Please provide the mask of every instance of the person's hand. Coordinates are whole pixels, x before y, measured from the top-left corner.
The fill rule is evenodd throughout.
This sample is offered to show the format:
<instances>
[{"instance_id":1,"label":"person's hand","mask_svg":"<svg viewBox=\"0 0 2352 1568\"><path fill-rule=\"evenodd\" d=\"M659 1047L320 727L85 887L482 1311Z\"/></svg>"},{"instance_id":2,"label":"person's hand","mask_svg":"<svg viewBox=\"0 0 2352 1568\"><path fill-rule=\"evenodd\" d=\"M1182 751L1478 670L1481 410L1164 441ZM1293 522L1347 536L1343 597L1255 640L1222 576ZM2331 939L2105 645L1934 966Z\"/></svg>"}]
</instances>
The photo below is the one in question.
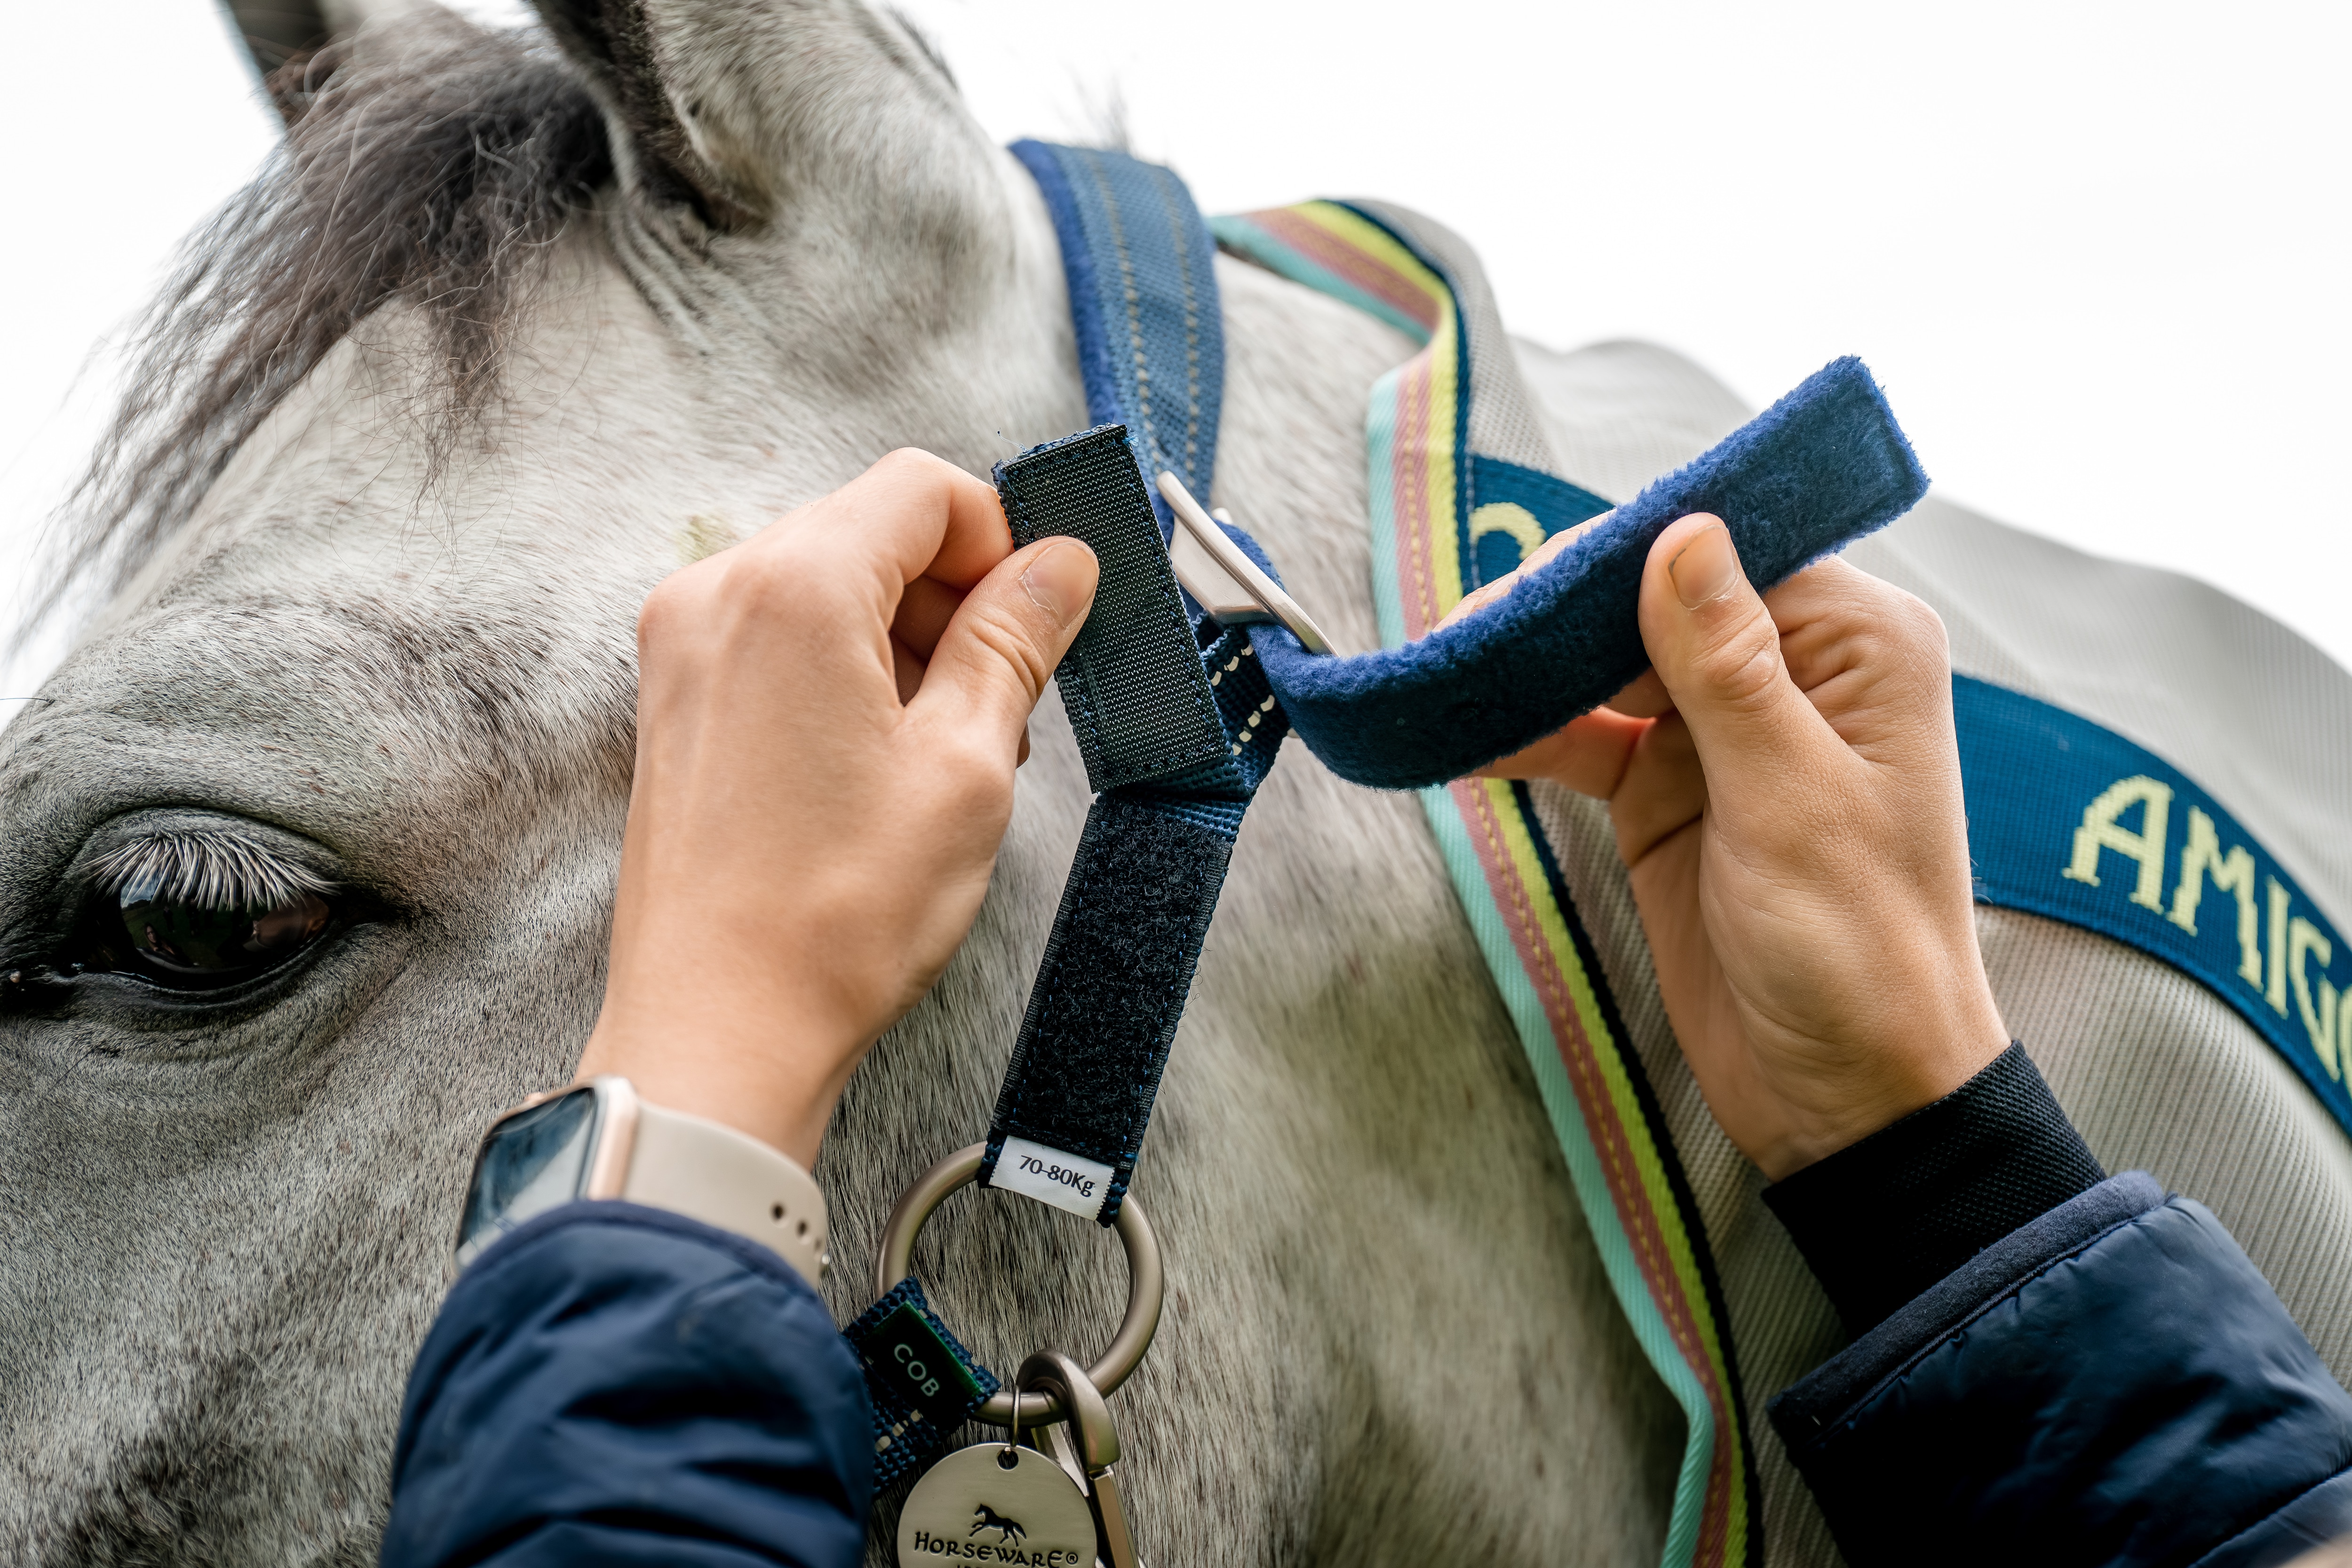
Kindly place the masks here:
<instances>
[{"instance_id":1,"label":"person's hand","mask_svg":"<svg viewBox=\"0 0 2352 1568\"><path fill-rule=\"evenodd\" d=\"M662 582L640 615L637 750L604 1008L579 1074L623 1073L653 1102L737 1126L809 1164L843 1086L867 1047L929 989L971 928L1008 822L1027 719L1091 605L1098 567L1084 543L1048 539L1015 553L994 491L941 459L908 450L886 458L852 484Z\"/></svg>"},{"instance_id":2,"label":"person's hand","mask_svg":"<svg viewBox=\"0 0 2352 1568\"><path fill-rule=\"evenodd\" d=\"M1670 1021L1711 1110L1735 1145L1776 1181L1961 1086L2009 1043L1977 946L1945 630L1923 603L1835 558L1817 563L1759 599L1719 520L1698 514L1672 524L1653 545L1643 583L1639 619L1654 668L1605 707L1485 772L1505 777L1548 777L1609 802Z\"/></svg>"}]
</instances>

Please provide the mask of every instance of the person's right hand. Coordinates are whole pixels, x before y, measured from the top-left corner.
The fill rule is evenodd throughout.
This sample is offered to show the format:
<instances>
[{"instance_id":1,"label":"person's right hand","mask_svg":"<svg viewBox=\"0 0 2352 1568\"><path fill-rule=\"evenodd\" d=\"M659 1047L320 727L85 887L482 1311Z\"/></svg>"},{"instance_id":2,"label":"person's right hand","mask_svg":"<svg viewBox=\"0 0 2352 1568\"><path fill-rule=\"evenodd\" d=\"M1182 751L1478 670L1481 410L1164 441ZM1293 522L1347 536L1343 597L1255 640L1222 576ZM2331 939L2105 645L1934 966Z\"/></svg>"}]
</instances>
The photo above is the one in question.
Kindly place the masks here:
<instances>
[{"instance_id":1,"label":"person's right hand","mask_svg":"<svg viewBox=\"0 0 2352 1568\"><path fill-rule=\"evenodd\" d=\"M661 583L641 613L637 751L603 1010L578 1072L624 1074L653 1102L733 1125L809 1163L847 1078L868 1047L928 990L971 927L1009 819L1027 719L1090 608L1098 566L1083 542L1050 538L1015 552L996 494L986 483L929 455L908 449L885 458L856 480Z\"/></svg>"},{"instance_id":2,"label":"person's right hand","mask_svg":"<svg viewBox=\"0 0 2352 1568\"><path fill-rule=\"evenodd\" d=\"M1608 801L1672 1026L1713 1112L1736 1146L1776 1181L1960 1087L2009 1043L1978 949L1944 627L1925 604L1835 558L1819 563L1759 598L1720 521L1698 514L1671 525L1652 547L1641 591L1640 623L1654 668L1606 707L1484 772L1505 777L1547 777Z\"/></svg>"}]
</instances>

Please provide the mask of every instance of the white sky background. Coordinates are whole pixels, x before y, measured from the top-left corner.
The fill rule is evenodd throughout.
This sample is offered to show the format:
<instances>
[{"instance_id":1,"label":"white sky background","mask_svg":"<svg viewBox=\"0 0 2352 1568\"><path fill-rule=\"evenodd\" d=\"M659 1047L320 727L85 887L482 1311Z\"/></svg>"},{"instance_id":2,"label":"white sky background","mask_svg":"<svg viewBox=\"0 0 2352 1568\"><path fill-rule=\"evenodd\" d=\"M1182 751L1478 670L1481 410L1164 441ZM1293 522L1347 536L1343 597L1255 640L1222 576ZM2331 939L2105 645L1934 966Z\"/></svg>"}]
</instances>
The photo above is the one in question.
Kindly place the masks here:
<instances>
[{"instance_id":1,"label":"white sky background","mask_svg":"<svg viewBox=\"0 0 2352 1568\"><path fill-rule=\"evenodd\" d=\"M2339 477L2352 409L2352 8L2339 5L1779 4L1307 4L1298 0L914 0L992 134L1085 137L1120 102L1138 153L1175 164L1211 212L1349 194L1393 198L1447 222L1481 248L1511 329L1559 347L1630 335L1688 353L1759 406L1839 353L1869 361L1944 494L2089 550L2189 571L2261 606L2352 665L2352 508ZM24 577L37 530L91 440L108 386L103 368L77 379L94 344L142 303L177 239L257 168L277 129L207 0L123 0L97 32L79 7L15 6L0 132L13 151L0 277L6 377L0 379L0 617ZM62 647L54 636L0 679L0 697L28 693ZM477 13L518 15L509 0L480 0Z\"/></svg>"}]
</instances>

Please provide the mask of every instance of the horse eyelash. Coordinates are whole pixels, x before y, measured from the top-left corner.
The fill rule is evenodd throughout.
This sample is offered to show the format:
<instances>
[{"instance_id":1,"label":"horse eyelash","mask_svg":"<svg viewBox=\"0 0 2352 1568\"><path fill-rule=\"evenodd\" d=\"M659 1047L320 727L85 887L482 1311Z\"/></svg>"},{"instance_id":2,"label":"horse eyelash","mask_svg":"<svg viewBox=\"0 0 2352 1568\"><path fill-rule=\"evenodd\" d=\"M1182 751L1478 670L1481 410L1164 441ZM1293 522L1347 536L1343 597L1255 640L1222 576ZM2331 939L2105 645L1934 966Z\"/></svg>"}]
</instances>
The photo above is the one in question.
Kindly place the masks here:
<instances>
[{"instance_id":1,"label":"horse eyelash","mask_svg":"<svg viewBox=\"0 0 2352 1568\"><path fill-rule=\"evenodd\" d=\"M308 868L235 836L217 832L184 831L147 835L103 853L89 868L89 879L110 894L192 904L204 909L269 908L281 904L302 893L324 894L332 890L335 884Z\"/></svg>"}]
</instances>

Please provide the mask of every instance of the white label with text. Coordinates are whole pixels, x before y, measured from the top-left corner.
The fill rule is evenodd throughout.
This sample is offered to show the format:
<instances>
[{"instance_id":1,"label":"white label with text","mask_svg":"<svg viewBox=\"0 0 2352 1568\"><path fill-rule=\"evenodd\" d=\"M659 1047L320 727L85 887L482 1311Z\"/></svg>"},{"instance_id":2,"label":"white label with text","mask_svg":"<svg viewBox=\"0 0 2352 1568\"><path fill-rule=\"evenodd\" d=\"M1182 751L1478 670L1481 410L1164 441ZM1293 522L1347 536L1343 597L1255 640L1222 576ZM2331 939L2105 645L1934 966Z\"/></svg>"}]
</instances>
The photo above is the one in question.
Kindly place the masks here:
<instances>
[{"instance_id":1,"label":"white label with text","mask_svg":"<svg viewBox=\"0 0 2352 1568\"><path fill-rule=\"evenodd\" d=\"M1018 1138L1006 1137L990 1184L1017 1193L1090 1219L1098 1214L1114 1174L1112 1168L1090 1160Z\"/></svg>"}]
</instances>

